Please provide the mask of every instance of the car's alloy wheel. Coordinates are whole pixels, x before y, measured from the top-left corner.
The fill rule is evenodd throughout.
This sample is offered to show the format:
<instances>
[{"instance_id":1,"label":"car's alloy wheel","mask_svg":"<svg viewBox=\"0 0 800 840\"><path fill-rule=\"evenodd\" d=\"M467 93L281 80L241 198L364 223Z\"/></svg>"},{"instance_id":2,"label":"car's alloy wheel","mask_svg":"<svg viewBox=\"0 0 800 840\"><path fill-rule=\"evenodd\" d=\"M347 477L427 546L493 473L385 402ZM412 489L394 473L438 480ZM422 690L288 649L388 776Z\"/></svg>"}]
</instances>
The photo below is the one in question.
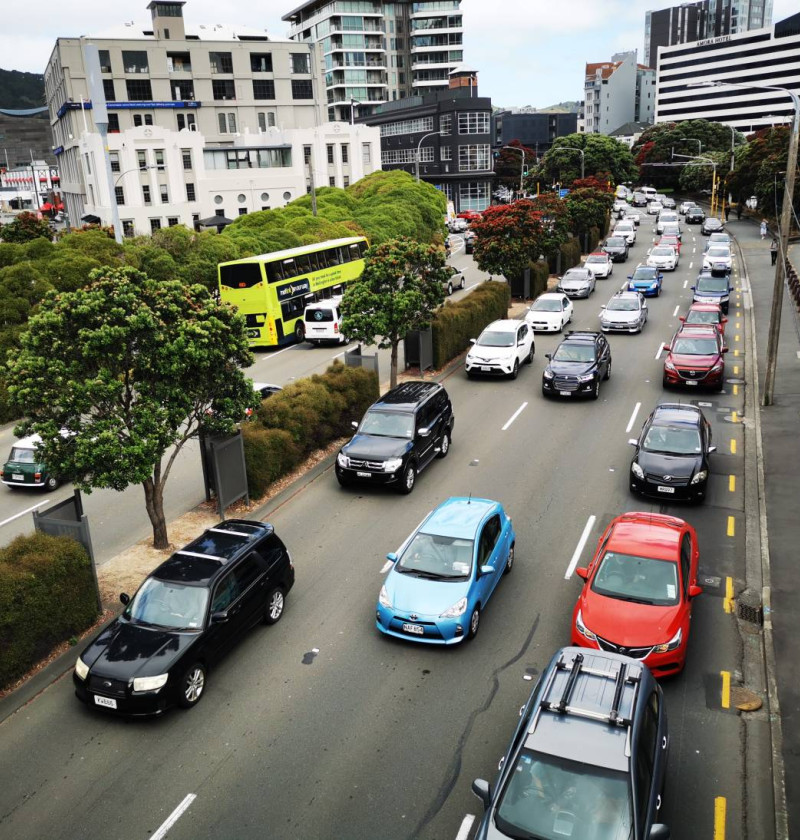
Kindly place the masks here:
<instances>
[{"instance_id":1,"label":"car's alloy wheel","mask_svg":"<svg viewBox=\"0 0 800 840\"><path fill-rule=\"evenodd\" d=\"M263 619L265 624L270 625L276 624L281 618L284 612L285 604L285 595L282 587L276 587L268 593L266 606Z\"/></svg>"},{"instance_id":2,"label":"car's alloy wheel","mask_svg":"<svg viewBox=\"0 0 800 840\"><path fill-rule=\"evenodd\" d=\"M189 667L183 677L181 683L181 688L178 700L180 706L184 708L190 708L197 704L203 695L206 681L206 670L204 665L198 662Z\"/></svg>"},{"instance_id":3,"label":"car's alloy wheel","mask_svg":"<svg viewBox=\"0 0 800 840\"><path fill-rule=\"evenodd\" d=\"M476 604L471 614L469 622L468 634L467 639L474 639L478 631L480 623L480 609Z\"/></svg>"},{"instance_id":4,"label":"car's alloy wheel","mask_svg":"<svg viewBox=\"0 0 800 840\"><path fill-rule=\"evenodd\" d=\"M513 368L509 378L516 379L518 375L519 371L519 360L515 359Z\"/></svg>"},{"instance_id":5,"label":"car's alloy wheel","mask_svg":"<svg viewBox=\"0 0 800 840\"><path fill-rule=\"evenodd\" d=\"M532 344L528 355L526 359L526 363L530 366L533 362L535 352L535 348L533 344Z\"/></svg>"},{"instance_id":6,"label":"car's alloy wheel","mask_svg":"<svg viewBox=\"0 0 800 840\"><path fill-rule=\"evenodd\" d=\"M596 400L599 398L600 390L600 378L598 377L595 381L595 385L593 390L591 394L592 399Z\"/></svg>"},{"instance_id":7,"label":"car's alloy wheel","mask_svg":"<svg viewBox=\"0 0 800 840\"><path fill-rule=\"evenodd\" d=\"M303 342L305 338L305 328L303 322L297 322L295 329L295 337L298 342Z\"/></svg>"},{"instance_id":8,"label":"car's alloy wheel","mask_svg":"<svg viewBox=\"0 0 800 840\"><path fill-rule=\"evenodd\" d=\"M451 296L453 293L453 286L452 282L448 282L447 293L448 296Z\"/></svg>"},{"instance_id":9,"label":"car's alloy wheel","mask_svg":"<svg viewBox=\"0 0 800 840\"><path fill-rule=\"evenodd\" d=\"M443 458L447 456L450 446L450 436L448 432L445 432L442 437L440 443L440 448L438 454L437 454L439 458Z\"/></svg>"},{"instance_id":10,"label":"car's alloy wheel","mask_svg":"<svg viewBox=\"0 0 800 840\"><path fill-rule=\"evenodd\" d=\"M509 549L507 560L504 570L504 574L509 574L512 570L514 561L515 547L513 542Z\"/></svg>"},{"instance_id":11,"label":"car's alloy wheel","mask_svg":"<svg viewBox=\"0 0 800 840\"><path fill-rule=\"evenodd\" d=\"M48 476L44 484L45 489L48 491L53 491L60 486L60 480L53 476Z\"/></svg>"},{"instance_id":12,"label":"car's alloy wheel","mask_svg":"<svg viewBox=\"0 0 800 840\"><path fill-rule=\"evenodd\" d=\"M609 380L611 375L611 369L612 365L610 360L609 363L604 377L602 377L606 380Z\"/></svg>"},{"instance_id":13,"label":"car's alloy wheel","mask_svg":"<svg viewBox=\"0 0 800 840\"><path fill-rule=\"evenodd\" d=\"M409 463L405 469L400 487L401 492L404 494L410 494L414 488L416 477L416 469L414 463Z\"/></svg>"}]
</instances>

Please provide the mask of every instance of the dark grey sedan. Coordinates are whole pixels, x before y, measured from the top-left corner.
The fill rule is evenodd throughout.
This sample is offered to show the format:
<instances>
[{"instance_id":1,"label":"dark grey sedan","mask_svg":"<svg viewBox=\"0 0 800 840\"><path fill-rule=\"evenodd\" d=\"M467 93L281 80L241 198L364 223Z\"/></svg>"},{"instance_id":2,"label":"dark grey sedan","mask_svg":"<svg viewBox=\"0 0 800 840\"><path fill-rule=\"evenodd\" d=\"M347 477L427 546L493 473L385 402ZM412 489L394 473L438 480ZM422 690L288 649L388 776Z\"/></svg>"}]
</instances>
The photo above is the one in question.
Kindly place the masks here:
<instances>
[{"instance_id":1,"label":"dark grey sedan","mask_svg":"<svg viewBox=\"0 0 800 840\"><path fill-rule=\"evenodd\" d=\"M560 279L557 286L557 291L561 292L571 298L588 298L595 289L595 280L594 275L590 270L583 268L570 268Z\"/></svg>"}]
</instances>

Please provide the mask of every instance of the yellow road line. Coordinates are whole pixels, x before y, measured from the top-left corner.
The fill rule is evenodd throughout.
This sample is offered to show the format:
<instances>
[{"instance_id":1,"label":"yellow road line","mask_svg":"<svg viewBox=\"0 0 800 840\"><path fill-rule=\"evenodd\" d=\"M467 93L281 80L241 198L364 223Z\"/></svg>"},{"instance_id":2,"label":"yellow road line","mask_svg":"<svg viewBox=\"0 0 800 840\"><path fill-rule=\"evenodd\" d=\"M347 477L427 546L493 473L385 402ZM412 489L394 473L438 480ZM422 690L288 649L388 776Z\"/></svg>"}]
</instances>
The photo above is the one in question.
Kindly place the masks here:
<instances>
[{"instance_id":1,"label":"yellow road line","mask_svg":"<svg viewBox=\"0 0 800 840\"><path fill-rule=\"evenodd\" d=\"M735 520L734 516L728 516L727 521L727 537L735 537Z\"/></svg>"},{"instance_id":2,"label":"yellow road line","mask_svg":"<svg viewBox=\"0 0 800 840\"><path fill-rule=\"evenodd\" d=\"M737 349L735 350L734 351L734 356L737 357L739 356L739 350Z\"/></svg>"},{"instance_id":3,"label":"yellow road line","mask_svg":"<svg viewBox=\"0 0 800 840\"><path fill-rule=\"evenodd\" d=\"M738 386L739 385L735 384L733 386L733 394L734 396L738 395Z\"/></svg>"},{"instance_id":4,"label":"yellow road line","mask_svg":"<svg viewBox=\"0 0 800 840\"><path fill-rule=\"evenodd\" d=\"M731 455L732 454L736 454L737 448L737 443L736 439L731 439L730 444Z\"/></svg>"},{"instance_id":5,"label":"yellow road line","mask_svg":"<svg viewBox=\"0 0 800 840\"><path fill-rule=\"evenodd\" d=\"M726 806L726 797L716 797L714 803L714 827L713 840L725 840Z\"/></svg>"},{"instance_id":6,"label":"yellow road line","mask_svg":"<svg viewBox=\"0 0 800 840\"><path fill-rule=\"evenodd\" d=\"M738 420L738 415L736 411L733 411L731 416L732 418L732 422L737 424Z\"/></svg>"},{"instance_id":7,"label":"yellow road line","mask_svg":"<svg viewBox=\"0 0 800 840\"><path fill-rule=\"evenodd\" d=\"M736 480L735 475L729 475L729 490L731 493L735 492L735 488Z\"/></svg>"},{"instance_id":8,"label":"yellow road line","mask_svg":"<svg viewBox=\"0 0 800 840\"><path fill-rule=\"evenodd\" d=\"M734 591L732 577L726 577L725 597L723 603L724 611L730 615L733 611Z\"/></svg>"},{"instance_id":9,"label":"yellow road line","mask_svg":"<svg viewBox=\"0 0 800 840\"><path fill-rule=\"evenodd\" d=\"M737 364L733 369L734 375L738 376L739 372L739 368Z\"/></svg>"},{"instance_id":10,"label":"yellow road line","mask_svg":"<svg viewBox=\"0 0 800 840\"><path fill-rule=\"evenodd\" d=\"M741 324L742 323L738 322L736 324L736 329L740 329L741 328Z\"/></svg>"},{"instance_id":11,"label":"yellow road line","mask_svg":"<svg viewBox=\"0 0 800 840\"><path fill-rule=\"evenodd\" d=\"M730 686L731 674L727 671L721 671L722 684L721 693L721 704L722 708L726 709L730 708ZM716 836L716 824L715 826L715 838Z\"/></svg>"},{"instance_id":12,"label":"yellow road line","mask_svg":"<svg viewBox=\"0 0 800 840\"><path fill-rule=\"evenodd\" d=\"M735 335L735 340L737 343L740 342L740 335L738 334Z\"/></svg>"}]
</instances>

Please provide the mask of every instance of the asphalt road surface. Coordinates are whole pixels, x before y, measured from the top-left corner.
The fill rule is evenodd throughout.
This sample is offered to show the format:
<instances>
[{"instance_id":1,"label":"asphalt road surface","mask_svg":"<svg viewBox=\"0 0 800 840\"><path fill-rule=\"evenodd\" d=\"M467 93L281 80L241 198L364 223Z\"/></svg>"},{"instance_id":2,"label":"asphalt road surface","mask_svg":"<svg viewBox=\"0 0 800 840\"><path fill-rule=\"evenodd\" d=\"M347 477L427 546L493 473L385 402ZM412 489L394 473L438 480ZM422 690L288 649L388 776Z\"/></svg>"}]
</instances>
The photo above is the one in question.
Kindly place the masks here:
<instances>
[{"instance_id":1,"label":"asphalt road surface","mask_svg":"<svg viewBox=\"0 0 800 840\"><path fill-rule=\"evenodd\" d=\"M534 364L523 368L517 381L468 381L461 366L445 381L457 417L450 454L423 471L410 497L365 488L342 490L330 468L268 517L293 553L298 578L279 626L255 629L212 674L202 703L188 714L176 710L158 720L128 722L87 710L73 697L69 673L0 726L0 834L20 840L90 837L185 840L268 837L272 840L448 840L471 837L483 811L469 786L476 776L492 780L533 682L556 648L569 643L570 618L580 581L569 569L585 564L609 519L627 510L663 511L686 518L698 529L704 594L696 601L687 667L682 675L664 682L671 735L665 814L675 840L742 838L745 764L741 719L726 704L730 676L741 669L741 646L727 596L727 581L744 577L744 437L739 419L744 405L744 383L727 383L723 394L663 393L660 346L671 338L701 260L702 239L696 226L687 229L680 267L665 278L663 295L650 301L650 320L641 335L611 336L613 371L597 401L547 402L541 395L542 356L557 345L558 336L538 336ZM501 500L514 521L517 537L516 563L489 603L477 639L456 648L433 649L383 638L374 628L374 611L387 551L393 551L432 508L448 496L470 494ZM712 464L709 499L702 506L657 505L633 498L626 487L632 449L627 444L657 401L677 397L704 405L718 449ZM593 299L575 302L574 328L598 329L598 311L650 247L651 226L645 220L630 259L599 285ZM727 378L744 380L745 324L739 295L731 307ZM294 360L313 353L300 349L283 353Z\"/></svg>"}]
</instances>

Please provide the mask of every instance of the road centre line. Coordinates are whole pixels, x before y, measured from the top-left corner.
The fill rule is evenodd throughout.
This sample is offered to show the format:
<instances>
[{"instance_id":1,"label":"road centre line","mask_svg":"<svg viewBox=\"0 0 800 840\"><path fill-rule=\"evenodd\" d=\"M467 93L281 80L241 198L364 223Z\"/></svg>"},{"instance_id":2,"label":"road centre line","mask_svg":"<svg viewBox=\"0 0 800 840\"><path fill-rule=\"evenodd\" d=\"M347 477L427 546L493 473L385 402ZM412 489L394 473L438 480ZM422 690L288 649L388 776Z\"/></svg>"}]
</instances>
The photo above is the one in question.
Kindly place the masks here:
<instances>
[{"instance_id":1,"label":"road centre line","mask_svg":"<svg viewBox=\"0 0 800 840\"><path fill-rule=\"evenodd\" d=\"M456 840L466 840L469 835L470 831L475 820L475 816L471 814L467 814L463 819L457 835L456 836Z\"/></svg>"},{"instance_id":2,"label":"road centre line","mask_svg":"<svg viewBox=\"0 0 800 840\"><path fill-rule=\"evenodd\" d=\"M664 348L664 342L662 341L659 346L659 347L655 356L655 360L658 360Z\"/></svg>"},{"instance_id":3,"label":"road centre line","mask_svg":"<svg viewBox=\"0 0 800 840\"><path fill-rule=\"evenodd\" d=\"M678 314L680 309L680 305L676 305L676 306L674 310L672 318L677 317Z\"/></svg>"},{"instance_id":4,"label":"road centre line","mask_svg":"<svg viewBox=\"0 0 800 840\"><path fill-rule=\"evenodd\" d=\"M725 709L730 709L730 690L731 674L727 671L721 671L720 674L722 679L721 694L721 707ZM715 838L717 837L716 830L716 823L715 826Z\"/></svg>"},{"instance_id":5,"label":"road centre line","mask_svg":"<svg viewBox=\"0 0 800 840\"><path fill-rule=\"evenodd\" d=\"M713 840L725 840L726 808L726 797L716 797L714 803L714 825Z\"/></svg>"},{"instance_id":6,"label":"road centre line","mask_svg":"<svg viewBox=\"0 0 800 840\"><path fill-rule=\"evenodd\" d=\"M196 798L196 794L188 794L181 803L180 803L160 827L155 834L151 836L150 840L162 840L170 829L188 808Z\"/></svg>"},{"instance_id":7,"label":"road centre line","mask_svg":"<svg viewBox=\"0 0 800 840\"><path fill-rule=\"evenodd\" d=\"M525 401L516 411L502 428L501 431L506 431L513 423L522 412L527 406L529 402Z\"/></svg>"},{"instance_id":8,"label":"road centre line","mask_svg":"<svg viewBox=\"0 0 800 840\"><path fill-rule=\"evenodd\" d=\"M689 265L689 269L692 269L693 267L693 261L691 261ZM687 284L684 284L684 288L685 286Z\"/></svg>"},{"instance_id":9,"label":"road centre line","mask_svg":"<svg viewBox=\"0 0 800 840\"><path fill-rule=\"evenodd\" d=\"M43 500L38 502L29 508L10 517L0 523L0 527L5 525L24 515L33 511L38 507L46 502Z\"/></svg>"},{"instance_id":10,"label":"road centre line","mask_svg":"<svg viewBox=\"0 0 800 840\"><path fill-rule=\"evenodd\" d=\"M590 515L588 519L581 537L577 545L569 565L565 574L565 579L568 580L572 575L585 546L590 533L595 523L596 519L596 515Z\"/></svg>"},{"instance_id":11,"label":"road centre line","mask_svg":"<svg viewBox=\"0 0 800 840\"><path fill-rule=\"evenodd\" d=\"M688 280L689 279L685 280L683 284L683 287L685 290L688 286Z\"/></svg>"},{"instance_id":12,"label":"road centre line","mask_svg":"<svg viewBox=\"0 0 800 840\"><path fill-rule=\"evenodd\" d=\"M637 415L639 411L641 406L641 402L637 402L634 408L628 424L625 431L628 433L630 432L634 424Z\"/></svg>"}]
</instances>

